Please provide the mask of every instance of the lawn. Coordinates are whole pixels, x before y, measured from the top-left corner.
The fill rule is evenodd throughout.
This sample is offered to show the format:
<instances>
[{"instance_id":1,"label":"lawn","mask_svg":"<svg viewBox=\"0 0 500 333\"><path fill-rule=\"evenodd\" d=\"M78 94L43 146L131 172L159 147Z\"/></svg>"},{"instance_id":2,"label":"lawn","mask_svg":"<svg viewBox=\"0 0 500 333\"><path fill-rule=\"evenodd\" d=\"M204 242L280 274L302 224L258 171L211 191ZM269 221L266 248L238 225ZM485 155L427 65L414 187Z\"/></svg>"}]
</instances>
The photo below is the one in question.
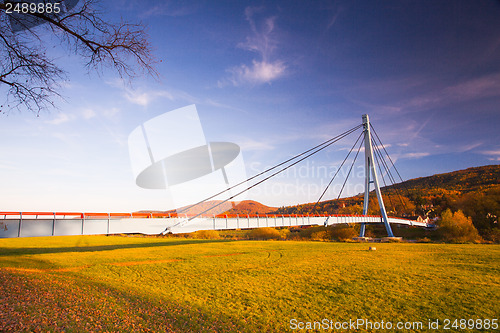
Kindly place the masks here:
<instances>
[{"instance_id":1,"label":"lawn","mask_svg":"<svg viewBox=\"0 0 500 333\"><path fill-rule=\"evenodd\" d=\"M107 236L0 239L0 331L60 331L71 332L114 331L195 332L206 331L229 332L282 332L322 324L325 331L373 332L366 320L376 327L383 321L394 325L392 331L399 331L394 326L400 322L409 326L404 332L461 331L452 327L455 319L474 319L473 328L499 317L500 307L500 245L468 244L463 245L392 243L375 244L377 251L368 251L369 244L295 241L237 241ZM358 330L333 328L349 321L359 323ZM438 330L428 330L429 321L440 325ZM447 319L450 330L443 330Z\"/></svg>"}]
</instances>

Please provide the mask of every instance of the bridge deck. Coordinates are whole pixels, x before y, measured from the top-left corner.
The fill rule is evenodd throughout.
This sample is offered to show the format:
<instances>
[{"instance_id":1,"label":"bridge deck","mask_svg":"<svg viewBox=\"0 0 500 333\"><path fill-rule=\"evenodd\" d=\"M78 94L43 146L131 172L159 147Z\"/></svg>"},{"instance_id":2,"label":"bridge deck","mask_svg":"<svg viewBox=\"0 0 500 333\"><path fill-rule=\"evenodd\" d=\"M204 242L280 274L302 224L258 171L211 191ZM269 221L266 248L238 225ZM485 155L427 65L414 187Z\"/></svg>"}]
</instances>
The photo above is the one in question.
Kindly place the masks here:
<instances>
[{"instance_id":1,"label":"bridge deck","mask_svg":"<svg viewBox=\"0 0 500 333\"><path fill-rule=\"evenodd\" d=\"M343 215L317 216L287 215L260 216L253 215L222 217L198 217L187 222L188 216L182 217L169 217L165 214L129 214L107 213L103 214L79 213L39 213L0 212L0 238L51 236L113 234L126 233L159 234L165 232L168 228L171 233L187 233L199 230L213 230L242 229L266 227L302 226L344 224L349 223L382 223L381 216ZM424 223L390 216L389 223L402 224L421 227L429 227Z\"/></svg>"}]
</instances>

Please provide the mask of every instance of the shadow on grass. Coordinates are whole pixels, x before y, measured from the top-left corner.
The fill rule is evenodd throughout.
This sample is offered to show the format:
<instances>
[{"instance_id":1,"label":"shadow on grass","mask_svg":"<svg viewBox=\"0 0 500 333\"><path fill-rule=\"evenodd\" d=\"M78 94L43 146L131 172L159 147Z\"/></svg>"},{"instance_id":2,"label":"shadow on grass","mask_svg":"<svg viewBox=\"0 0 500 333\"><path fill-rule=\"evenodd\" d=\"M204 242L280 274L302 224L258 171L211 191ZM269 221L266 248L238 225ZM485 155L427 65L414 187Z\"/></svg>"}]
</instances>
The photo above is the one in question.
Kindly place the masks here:
<instances>
[{"instance_id":1,"label":"shadow on grass","mask_svg":"<svg viewBox=\"0 0 500 333\"><path fill-rule=\"evenodd\" d=\"M78 246L82 242L78 242L75 246L51 247L37 247L15 248L10 248L0 247L0 256L19 255L44 254L74 252L92 252L107 251L121 249L146 248L173 246L210 243L232 242L234 240L227 240L223 239L215 240L181 239L170 239L170 240L162 242L135 243L131 244L111 244L113 245Z\"/></svg>"},{"instance_id":2,"label":"shadow on grass","mask_svg":"<svg viewBox=\"0 0 500 333\"><path fill-rule=\"evenodd\" d=\"M160 332L245 332L250 331L246 326L244 319L231 316L209 308L197 306L188 302L179 302L163 298L148 298L130 290L122 290L105 284L80 277L67 279L43 274L32 275L7 273L0 270L0 277L4 284L0 291L0 327L1 331L79 331Z\"/></svg>"}]
</instances>

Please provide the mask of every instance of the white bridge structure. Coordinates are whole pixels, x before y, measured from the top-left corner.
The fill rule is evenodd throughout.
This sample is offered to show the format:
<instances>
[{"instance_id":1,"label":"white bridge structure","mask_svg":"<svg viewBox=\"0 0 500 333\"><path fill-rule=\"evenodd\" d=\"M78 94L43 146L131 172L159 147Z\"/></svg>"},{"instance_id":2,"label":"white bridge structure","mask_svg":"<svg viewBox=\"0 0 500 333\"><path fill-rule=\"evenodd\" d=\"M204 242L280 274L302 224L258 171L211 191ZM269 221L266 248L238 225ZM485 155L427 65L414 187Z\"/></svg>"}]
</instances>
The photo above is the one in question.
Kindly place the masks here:
<instances>
[{"instance_id":1,"label":"white bridge structure","mask_svg":"<svg viewBox=\"0 0 500 333\"><path fill-rule=\"evenodd\" d=\"M79 235L144 234L150 235L161 234L167 229L173 233L187 233L199 230L213 230L246 229L265 227L283 227L346 224L356 223L375 224L383 223L383 218L379 216L347 215L313 215L309 216L299 215L240 215L204 217L197 217L184 224L180 223L188 220L189 216L181 217L170 217L166 214L150 214L86 213L0 212L0 238ZM401 218L389 217L388 222L392 224L399 224L411 226L428 227L426 223Z\"/></svg>"},{"instance_id":2,"label":"white bridge structure","mask_svg":"<svg viewBox=\"0 0 500 333\"><path fill-rule=\"evenodd\" d=\"M363 137L365 157L365 189L363 209L363 215L230 215L204 216L205 211L197 215L191 216L179 214L107 213L30 212L0 212L0 238L77 235L142 234L187 233L199 230L215 230L242 229L266 227L283 227L344 224L361 223L360 237L364 237L366 224L384 224L389 237L394 237L390 224L398 224L421 227L431 227L432 225L407 219L388 216L385 207L380 188L375 163L373 142L368 115L362 115L362 124L344 133L350 134L358 128L363 128ZM380 216L367 215L369 200L370 184L374 185L380 209ZM296 156L295 158L319 147L324 146L289 166L291 166L314 154L347 135L342 134L335 139L330 140L306 152ZM277 172L252 186L257 185L278 173ZM229 201L236 196L232 196L223 202Z\"/></svg>"}]
</instances>

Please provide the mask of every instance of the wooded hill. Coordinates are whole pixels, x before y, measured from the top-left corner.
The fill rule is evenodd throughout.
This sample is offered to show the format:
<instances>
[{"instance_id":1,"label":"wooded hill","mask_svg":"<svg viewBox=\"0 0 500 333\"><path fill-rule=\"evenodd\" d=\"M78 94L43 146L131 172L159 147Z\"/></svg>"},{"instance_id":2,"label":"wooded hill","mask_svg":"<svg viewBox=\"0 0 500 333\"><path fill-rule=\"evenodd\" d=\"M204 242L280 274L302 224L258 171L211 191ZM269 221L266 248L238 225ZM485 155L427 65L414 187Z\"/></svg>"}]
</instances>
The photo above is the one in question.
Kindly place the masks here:
<instances>
[{"instance_id":1,"label":"wooded hill","mask_svg":"<svg viewBox=\"0 0 500 333\"><path fill-rule=\"evenodd\" d=\"M500 165L489 165L487 166L475 167L431 176L412 179L398 184L381 188L385 205L389 215L398 216L408 216L417 215L433 217L438 217L447 209L454 211L462 210L466 216L471 217L474 224L483 237L490 239L500 237L499 219L500 213ZM362 213L363 195L321 202L315 208L313 203L279 208L276 213L295 214L329 213L334 214L358 214ZM379 214L378 203L374 192L372 190L368 214Z\"/></svg>"},{"instance_id":2,"label":"wooded hill","mask_svg":"<svg viewBox=\"0 0 500 333\"><path fill-rule=\"evenodd\" d=\"M205 212L204 215L217 214L223 210L225 210L224 214L229 214L233 215L237 214L241 215L252 214L250 215L257 214L263 215L277 211L277 207L270 207L253 200L249 200L230 202L229 201L224 203L220 206L213 208L211 208L223 202L220 200L211 200L192 206L188 206L182 207L176 210L162 211L141 211L138 213L151 213L174 214L178 212L182 214L186 214L190 216ZM222 205L223 209L220 209Z\"/></svg>"},{"instance_id":3,"label":"wooded hill","mask_svg":"<svg viewBox=\"0 0 500 333\"><path fill-rule=\"evenodd\" d=\"M427 193L442 190L465 193L475 191L488 189L500 184L500 165L487 165L489 166L474 167L456 171L408 180L403 183L398 184L384 188L387 190L395 190L395 188L407 188L410 190L418 190Z\"/></svg>"}]
</instances>

